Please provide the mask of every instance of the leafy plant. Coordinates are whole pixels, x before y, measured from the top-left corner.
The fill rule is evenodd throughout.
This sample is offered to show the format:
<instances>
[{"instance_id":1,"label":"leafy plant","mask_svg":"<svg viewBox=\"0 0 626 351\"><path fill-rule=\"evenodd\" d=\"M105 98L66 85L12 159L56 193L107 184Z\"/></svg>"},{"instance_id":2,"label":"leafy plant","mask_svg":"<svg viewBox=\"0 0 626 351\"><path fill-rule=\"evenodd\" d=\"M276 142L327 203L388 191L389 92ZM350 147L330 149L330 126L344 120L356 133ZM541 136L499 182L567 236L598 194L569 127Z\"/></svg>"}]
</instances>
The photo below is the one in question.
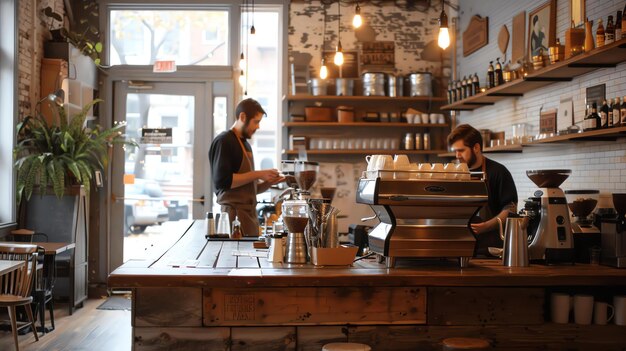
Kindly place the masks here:
<instances>
[{"instance_id":1,"label":"leafy plant","mask_svg":"<svg viewBox=\"0 0 626 351\"><path fill-rule=\"evenodd\" d=\"M27 116L17 126L17 144L14 150L15 167L17 171L17 199L19 204L24 197L29 200L34 189L38 187L44 192L48 186L52 187L55 195L59 198L63 196L65 188L71 185L83 185L88 193L91 187L91 183L96 171L104 171L108 165L108 159L109 147L115 144L138 145L133 141L126 141L121 132L126 124L120 123L106 130L98 125L91 129L85 126L86 117L93 105L103 100L94 100L68 120L64 107L54 104L50 104L58 117L58 124L50 125L39 112L34 116Z\"/></svg>"},{"instance_id":2,"label":"leafy plant","mask_svg":"<svg viewBox=\"0 0 626 351\"><path fill-rule=\"evenodd\" d=\"M83 0L83 6L82 10L83 16L75 27L80 28L80 31L69 30L63 26L54 30L53 26L55 21L63 24L63 17L48 6L43 10L43 14L50 19L49 28L51 32L58 31L62 40L67 41L80 50L82 54L91 58L97 66L101 67L101 60L100 56L104 47L100 39L100 30L92 23L97 23L98 13L98 5L97 1L89 0Z\"/></svg>"}]
</instances>

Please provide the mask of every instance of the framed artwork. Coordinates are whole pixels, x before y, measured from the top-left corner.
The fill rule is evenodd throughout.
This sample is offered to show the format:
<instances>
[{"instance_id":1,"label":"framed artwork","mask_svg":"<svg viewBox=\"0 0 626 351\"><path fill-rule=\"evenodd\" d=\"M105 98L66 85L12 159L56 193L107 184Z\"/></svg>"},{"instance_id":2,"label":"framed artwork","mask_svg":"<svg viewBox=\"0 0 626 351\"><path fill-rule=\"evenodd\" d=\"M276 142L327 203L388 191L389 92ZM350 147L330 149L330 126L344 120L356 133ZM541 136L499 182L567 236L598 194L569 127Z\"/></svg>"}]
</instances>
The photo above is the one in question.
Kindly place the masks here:
<instances>
[{"instance_id":1,"label":"framed artwork","mask_svg":"<svg viewBox=\"0 0 626 351\"><path fill-rule=\"evenodd\" d=\"M585 7L586 1L584 0L570 0L571 18L573 22L575 27L578 27L583 25L585 20Z\"/></svg>"},{"instance_id":2,"label":"framed artwork","mask_svg":"<svg viewBox=\"0 0 626 351\"><path fill-rule=\"evenodd\" d=\"M549 52L548 48L556 44L556 0L550 0L529 13L528 22L528 48L527 52L529 61L534 56L542 55L543 56L548 56Z\"/></svg>"}]
</instances>

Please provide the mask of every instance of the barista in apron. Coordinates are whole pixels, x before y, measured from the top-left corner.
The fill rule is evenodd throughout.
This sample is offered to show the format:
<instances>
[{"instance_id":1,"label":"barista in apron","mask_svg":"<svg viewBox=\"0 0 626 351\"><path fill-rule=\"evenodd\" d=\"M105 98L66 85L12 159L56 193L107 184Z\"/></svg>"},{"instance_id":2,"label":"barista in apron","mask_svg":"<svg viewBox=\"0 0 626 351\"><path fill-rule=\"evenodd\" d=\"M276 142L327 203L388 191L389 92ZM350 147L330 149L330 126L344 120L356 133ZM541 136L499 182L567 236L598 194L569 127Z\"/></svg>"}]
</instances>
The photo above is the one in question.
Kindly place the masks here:
<instances>
[{"instance_id":1,"label":"barista in apron","mask_svg":"<svg viewBox=\"0 0 626 351\"><path fill-rule=\"evenodd\" d=\"M461 162L467 163L471 171L482 171L488 192L488 203L480 209L478 217L472 219L471 227L477 237L476 254L481 255L488 255L488 247L502 247L502 241L500 237L498 219L504 223L509 213L516 212L517 202L517 193L514 181L509 171L501 164L482 155L482 137L479 131L468 125L460 125L448 135L448 145L455 151L457 159Z\"/></svg>"},{"instance_id":2,"label":"barista in apron","mask_svg":"<svg viewBox=\"0 0 626 351\"><path fill-rule=\"evenodd\" d=\"M259 126L260 122L265 113L259 103L252 99L247 99L240 102L236 109L237 120L230 130L222 133L213 140L209 153L209 157L211 164L214 187L217 194L217 201L221 206L221 212L228 212L231 223L236 215L241 223L241 228L244 236L258 236L259 230L259 225L256 213L256 194L268 189L271 185L276 184L284 180L275 169L255 171L251 148L245 139L250 139Z\"/></svg>"}]
</instances>

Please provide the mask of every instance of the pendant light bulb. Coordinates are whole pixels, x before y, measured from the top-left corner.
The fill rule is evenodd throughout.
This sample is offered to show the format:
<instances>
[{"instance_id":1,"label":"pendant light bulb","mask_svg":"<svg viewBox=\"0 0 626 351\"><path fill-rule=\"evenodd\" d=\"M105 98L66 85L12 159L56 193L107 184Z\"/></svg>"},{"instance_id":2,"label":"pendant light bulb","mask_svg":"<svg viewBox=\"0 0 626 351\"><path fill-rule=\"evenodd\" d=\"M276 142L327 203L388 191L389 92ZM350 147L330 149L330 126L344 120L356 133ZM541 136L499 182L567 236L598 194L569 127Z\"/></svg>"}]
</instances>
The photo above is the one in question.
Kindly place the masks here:
<instances>
[{"instance_id":1,"label":"pendant light bulb","mask_svg":"<svg viewBox=\"0 0 626 351\"><path fill-rule=\"evenodd\" d=\"M239 82L242 87L245 86L246 81L246 77L243 70L242 69L239 77Z\"/></svg>"},{"instance_id":2,"label":"pendant light bulb","mask_svg":"<svg viewBox=\"0 0 626 351\"><path fill-rule=\"evenodd\" d=\"M256 30L254 25L252 25L250 30L250 34L253 35L256 33Z\"/></svg>"},{"instance_id":3,"label":"pendant light bulb","mask_svg":"<svg viewBox=\"0 0 626 351\"><path fill-rule=\"evenodd\" d=\"M322 79L326 79L328 76L328 69L327 67L324 59L322 59L321 68L320 67L319 78Z\"/></svg>"},{"instance_id":4,"label":"pendant light bulb","mask_svg":"<svg viewBox=\"0 0 626 351\"><path fill-rule=\"evenodd\" d=\"M440 28L439 31L438 40L438 44L442 49L446 49L450 44L450 37L448 27L448 19L446 14L443 8L439 19Z\"/></svg>"},{"instance_id":5,"label":"pendant light bulb","mask_svg":"<svg viewBox=\"0 0 626 351\"><path fill-rule=\"evenodd\" d=\"M359 28L363 23L363 21L360 12L360 7L357 2L357 4L355 10L355 15L352 22L354 28Z\"/></svg>"},{"instance_id":6,"label":"pendant light bulb","mask_svg":"<svg viewBox=\"0 0 626 351\"><path fill-rule=\"evenodd\" d=\"M334 58L334 62L337 66L341 66L344 62L344 60L341 43L339 40L336 52Z\"/></svg>"},{"instance_id":7,"label":"pendant light bulb","mask_svg":"<svg viewBox=\"0 0 626 351\"><path fill-rule=\"evenodd\" d=\"M242 71L242 73L245 67L245 57L243 52L241 52L240 57L239 66Z\"/></svg>"}]
</instances>

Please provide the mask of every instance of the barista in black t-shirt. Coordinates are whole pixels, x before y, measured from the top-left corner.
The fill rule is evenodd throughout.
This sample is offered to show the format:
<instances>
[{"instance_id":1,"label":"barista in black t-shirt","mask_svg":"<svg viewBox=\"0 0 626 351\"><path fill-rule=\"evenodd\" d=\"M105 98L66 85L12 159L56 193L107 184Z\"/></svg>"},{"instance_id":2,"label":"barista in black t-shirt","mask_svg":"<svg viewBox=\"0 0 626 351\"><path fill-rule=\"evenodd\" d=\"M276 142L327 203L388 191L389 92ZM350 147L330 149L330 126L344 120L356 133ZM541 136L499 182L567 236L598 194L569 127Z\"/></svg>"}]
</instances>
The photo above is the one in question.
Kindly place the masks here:
<instances>
[{"instance_id":1,"label":"barista in black t-shirt","mask_svg":"<svg viewBox=\"0 0 626 351\"><path fill-rule=\"evenodd\" d=\"M483 171L487 186L488 194L488 204L480 210L480 218L472 220L471 228L477 235L477 254L487 254L487 247L502 247L502 241L499 235L499 227L498 218L505 224L508 213L515 213L517 208L517 191L511 174L502 164L484 157L482 153L483 140L479 131L467 124L463 124L454 129L448 137L448 145L455 153L457 158L460 162L467 163L471 171Z\"/></svg>"}]
</instances>

